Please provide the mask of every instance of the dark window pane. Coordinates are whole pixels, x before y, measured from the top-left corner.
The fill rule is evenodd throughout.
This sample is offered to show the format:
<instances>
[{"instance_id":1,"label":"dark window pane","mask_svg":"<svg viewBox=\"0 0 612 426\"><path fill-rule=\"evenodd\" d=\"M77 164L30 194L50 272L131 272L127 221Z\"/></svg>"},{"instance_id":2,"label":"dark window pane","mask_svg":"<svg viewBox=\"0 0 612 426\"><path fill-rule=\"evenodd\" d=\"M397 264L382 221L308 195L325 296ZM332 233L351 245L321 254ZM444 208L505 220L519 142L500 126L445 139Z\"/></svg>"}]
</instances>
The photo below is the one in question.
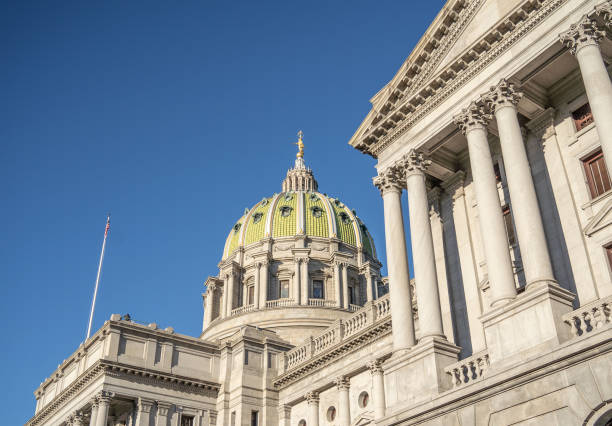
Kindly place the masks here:
<instances>
[{"instance_id":1,"label":"dark window pane","mask_svg":"<svg viewBox=\"0 0 612 426\"><path fill-rule=\"evenodd\" d=\"M577 131L581 130L593 122L593 117L591 111L590 105L588 103L575 110L572 114L575 124Z\"/></svg>"},{"instance_id":2,"label":"dark window pane","mask_svg":"<svg viewBox=\"0 0 612 426\"><path fill-rule=\"evenodd\" d=\"M323 281L318 280L314 280L313 283L313 298L322 299L324 298L323 291Z\"/></svg>"}]
</instances>

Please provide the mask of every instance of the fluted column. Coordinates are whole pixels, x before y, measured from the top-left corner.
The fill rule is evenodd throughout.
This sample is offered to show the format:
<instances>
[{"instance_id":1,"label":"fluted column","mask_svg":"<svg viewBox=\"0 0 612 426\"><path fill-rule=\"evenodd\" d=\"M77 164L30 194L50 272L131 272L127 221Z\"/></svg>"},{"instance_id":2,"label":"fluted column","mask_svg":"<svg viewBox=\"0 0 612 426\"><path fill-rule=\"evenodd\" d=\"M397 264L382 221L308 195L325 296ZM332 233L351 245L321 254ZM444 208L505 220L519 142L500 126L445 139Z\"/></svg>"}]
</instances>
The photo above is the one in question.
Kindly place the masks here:
<instances>
[{"instance_id":1,"label":"fluted column","mask_svg":"<svg viewBox=\"0 0 612 426\"><path fill-rule=\"evenodd\" d=\"M386 405L382 364L381 360L375 360L368 363L367 366L369 368L372 378L372 390L373 394L372 396L374 407L374 416L375 420L382 419L385 415L386 409Z\"/></svg>"},{"instance_id":2,"label":"fluted column","mask_svg":"<svg viewBox=\"0 0 612 426\"><path fill-rule=\"evenodd\" d=\"M309 273L308 271L309 263L307 258L303 258L301 264L301 277L300 281L301 285L301 294L302 292L301 303L304 305L308 305L309 291Z\"/></svg>"},{"instance_id":3,"label":"fluted column","mask_svg":"<svg viewBox=\"0 0 612 426\"><path fill-rule=\"evenodd\" d=\"M261 275L260 286L260 308L265 309L268 295L269 278L269 274L268 269L269 263L270 262L266 261L261 263L261 267L260 271Z\"/></svg>"},{"instance_id":4,"label":"fluted column","mask_svg":"<svg viewBox=\"0 0 612 426\"><path fill-rule=\"evenodd\" d=\"M99 402L97 396L93 398L89 425L92 426L96 426L97 424L97 415L99 408Z\"/></svg>"},{"instance_id":5,"label":"fluted column","mask_svg":"<svg viewBox=\"0 0 612 426\"><path fill-rule=\"evenodd\" d=\"M411 235L412 250L418 311L419 315L420 339L433 336L444 337L434 249L429 214L429 206L425 181L425 169L432 163L421 155L412 149L402 160L401 165L404 169L406 177Z\"/></svg>"},{"instance_id":6,"label":"fluted column","mask_svg":"<svg viewBox=\"0 0 612 426\"><path fill-rule=\"evenodd\" d=\"M139 398L138 400L137 413L136 426L150 426L150 422L151 410L153 405L153 401L143 398Z\"/></svg>"},{"instance_id":7,"label":"fluted column","mask_svg":"<svg viewBox=\"0 0 612 426\"><path fill-rule=\"evenodd\" d=\"M343 305L344 309L349 309L350 299L349 300L348 279L348 264L344 263L341 264L342 280L343 301Z\"/></svg>"},{"instance_id":8,"label":"fluted column","mask_svg":"<svg viewBox=\"0 0 612 426\"><path fill-rule=\"evenodd\" d=\"M112 393L106 391L102 391L98 397L98 411L96 417L96 426L107 426L107 421L108 413L112 397Z\"/></svg>"},{"instance_id":9,"label":"fluted column","mask_svg":"<svg viewBox=\"0 0 612 426\"><path fill-rule=\"evenodd\" d=\"M612 85L599 47L599 43L605 33L598 28L596 23L592 18L584 16L579 22L571 26L569 30L560 35L560 41L571 49L570 51L577 59L592 113L604 157L608 170L612 170ZM602 14L609 26L610 13L603 10Z\"/></svg>"},{"instance_id":10,"label":"fluted column","mask_svg":"<svg viewBox=\"0 0 612 426\"><path fill-rule=\"evenodd\" d=\"M466 136L467 140L473 181L477 200L480 226L492 296L492 306L502 305L516 297L516 289L504 222L497 187L491 154L487 138L486 121L489 118L477 104L473 103L455 117L455 121Z\"/></svg>"},{"instance_id":11,"label":"fluted column","mask_svg":"<svg viewBox=\"0 0 612 426\"><path fill-rule=\"evenodd\" d=\"M414 319L412 313L412 302L405 236L401 203L402 182L402 176L396 169L392 168L379 174L373 181L380 191L383 199L386 249L392 322L393 350L396 351L409 348L415 345Z\"/></svg>"},{"instance_id":12,"label":"fluted column","mask_svg":"<svg viewBox=\"0 0 612 426\"><path fill-rule=\"evenodd\" d=\"M311 391L306 394L305 397L307 401L308 411L308 415L307 426L319 426L319 393L315 391Z\"/></svg>"},{"instance_id":13,"label":"fluted column","mask_svg":"<svg viewBox=\"0 0 612 426\"><path fill-rule=\"evenodd\" d=\"M301 277L300 264L303 259L297 258L294 261L295 271L294 269L293 291L293 295L295 304L301 304L301 282L300 284Z\"/></svg>"},{"instance_id":14,"label":"fluted column","mask_svg":"<svg viewBox=\"0 0 612 426\"><path fill-rule=\"evenodd\" d=\"M350 383L350 379L346 376L338 376L334 381L337 387L338 391L338 398L339 402L338 413L338 421L337 425L342 426L350 426L350 422L351 418L350 413L350 402L349 395Z\"/></svg>"},{"instance_id":15,"label":"fluted column","mask_svg":"<svg viewBox=\"0 0 612 426\"><path fill-rule=\"evenodd\" d=\"M255 274L254 293L253 300L255 310L260 308L260 292L261 270L261 266L262 266L260 262L255 263Z\"/></svg>"},{"instance_id":16,"label":"fluted column","mask_svg":"<svg viewBox=\"0 0 612 426\"><path fill-rule=\"evenodd\" d=\"M506 175L510 197L514 207L513 216L522 257L523 266L528 289L537 283L555 281L534 184L518 119L516 106L523 94L516 91L514 86L503 80L486 95L485 99L495 116L497 124L504 163L508 165L506 169Z\"/></svg>"},{"instance_id":17,"label":"fluted column","mask_svg":"<svg viewBox=\"0 0 612 426\"><path fill-rule=\"evenodd\" d=\"M341 267L340 262L336 261L335 261L333 266L334 278L334 285L336 304L337 307L341 307L343 306L342 301L341 289L340 268Z\"/></svg>"}]
</instances>

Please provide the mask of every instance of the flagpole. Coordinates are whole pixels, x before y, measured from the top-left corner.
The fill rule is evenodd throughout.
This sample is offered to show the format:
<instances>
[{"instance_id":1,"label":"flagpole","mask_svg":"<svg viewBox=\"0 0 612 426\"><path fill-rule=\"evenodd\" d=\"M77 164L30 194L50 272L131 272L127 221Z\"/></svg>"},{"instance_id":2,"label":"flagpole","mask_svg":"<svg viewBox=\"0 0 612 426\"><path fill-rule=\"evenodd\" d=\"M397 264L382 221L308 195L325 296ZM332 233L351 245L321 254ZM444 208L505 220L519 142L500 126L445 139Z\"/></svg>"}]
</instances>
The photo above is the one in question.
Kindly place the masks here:
<instances>
[{"instance_id":1,"label":"flagpole","mask_svg":"<svg viewBox=\"0 0 612 426\"><path fill-rule=\"evenodd\" d=\"M102 247L97 274L91 309L87 331L86 340L90 337L91 330L94 313L98 289L105 250L108 233L110 229L110 213L107 217L107 221L105 229L104 237Z\"/></svg>"}]
</instances>

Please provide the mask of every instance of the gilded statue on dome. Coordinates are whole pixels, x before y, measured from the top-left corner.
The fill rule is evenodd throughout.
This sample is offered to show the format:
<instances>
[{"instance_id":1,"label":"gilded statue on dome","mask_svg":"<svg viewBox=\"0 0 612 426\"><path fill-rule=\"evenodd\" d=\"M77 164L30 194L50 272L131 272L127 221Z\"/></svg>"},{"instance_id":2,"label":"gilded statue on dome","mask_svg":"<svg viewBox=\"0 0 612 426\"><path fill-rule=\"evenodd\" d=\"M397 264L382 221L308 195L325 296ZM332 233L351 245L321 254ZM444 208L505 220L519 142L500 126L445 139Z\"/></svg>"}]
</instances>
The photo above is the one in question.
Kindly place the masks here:
<instances>
[{"instance_id":1,"label":"gilded statue on dome","mask_svg":"<svg viewBox=\"0 0 612 426\"><path fill-rule=\"evenodd\" d=\"M294 143L298 146L298 153L296 154L296 158L303 158L304 156L304 144L302 138L303 140L303 132L300 130L297 135L298 135L298 142Z\"/></svg>"}]
</instances>

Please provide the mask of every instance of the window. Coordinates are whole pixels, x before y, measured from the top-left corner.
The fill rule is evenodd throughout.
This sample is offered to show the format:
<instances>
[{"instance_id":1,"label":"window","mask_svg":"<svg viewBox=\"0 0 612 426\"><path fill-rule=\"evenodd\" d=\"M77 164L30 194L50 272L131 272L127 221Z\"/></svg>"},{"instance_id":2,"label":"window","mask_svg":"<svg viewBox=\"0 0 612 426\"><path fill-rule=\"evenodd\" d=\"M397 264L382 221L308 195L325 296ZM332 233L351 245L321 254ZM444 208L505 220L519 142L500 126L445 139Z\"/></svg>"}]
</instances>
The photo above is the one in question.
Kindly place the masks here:
<instances>
[{"instance_id":1,"label":"window","mask_svg":"<svg viewBox=\"0 0 612 426\"><path fill-rule=\"evenodd\" d=\"M335 420L336 416L336 410L334 406L330 406L327 411L326 416L327 420L330 421L330 422Z\"/></svg>"},{"instance_id":2,"label":"window","mask_svg":"<svg viewBox=\"0 0 612 426\"><path fill-rule=\"evenodd\" d=\"M282 280L280 281L279 292L279 297L282 298L288 298L289 296L289 280Z\"/></svg>"},{"instance_id":3,"label":"window","mask_svg":"<svg viewBox=\"0 0 612 426\"><path fill-rule=\"evenodd\" d=\"M323 282L322 280L313 280L313 286L312 297L316 299L323 299L324 297Z\"/></svg>"},{"instance_id":4,"label":"window","mask_svg":"<svg viewBox=\"0 0 612 426\"><path fill-rule=\"evenodd\" d=\"M358 398L358 404L360 408L366 408L369 402L369 395L368 393L364 391L365 392L361 392Z\"/></svg>"},{"instance_id":5,"label":"window","mask_svg":"<svg viewBox=\"0 0 612 426\"><path fill-rule=\"evenodd\" d=\"M349 294L349 303L352 304L356 304L355 295L355 289L353 286L349 286L348 288Z\"/></svg>"},{"instance_id":6,"label":"window","mask_svg":"<svg viewBox=\"0 0 612 426\"><path fill-rule=\"evenodd\" d=\"M273 353L269 352L267 352L267 368L273 368L274 361L274 357Z\"/></svg>"},{"instance_id":7,"label":"window","mask_svg":"<svg viewBox=\"0 0 612 426\"><path fill-rule=\"evenodd\" d=\"M247 304L250 305L254 304L254 286L249 286L247 290L247 295L248 293L247 300Z\"/></svg>"},{"instance_id":8,"label":"window","mask_svg":"<svg viewBox=\"0 0 612 426\"><path fill-rule=\"evenodd\" d=\"M510 209L508 205L502 207L503 218L507 234L508 240L509 245L514 245L516 242L512 218Z\"/></svg>"},{"instance_id":9,"label":"window","mask_svg":"<svg viewBox=\"0 0 612 426\"><path fill-rule=\"evenodd\" d=\"M496 182L501 183L502 181L502 180L499 162L495 162L493 167L494 169L494 171Z\"/></svg>"},{"instance_id":10,"label":"window","mask_svg":"<svg viewBox=\"0 0 612 426\"><path fill-rule=\"evenodd\" d=\"M612 269L612 243L605 246L605 248L608 259L609 264Z\"/></svg>"},{"instance_id":11,"label":"window","mask_svg":"<svg viewBox=\"0 0 612 426\"><path fill-rule=\"evenodd\" d=\"M572 116L576 127L576 130L579 131L587 126L593 122L593 118L591 110L589 103L584 104L584 105L572 112Z\"/></svg>"},{"instance_id":12,"label":"window","mask_svg":"<svg viewBox=\"0 0 612 426\"><path fill-rule=\"evenodd\" d=\"M259 223L263 217L263 214L260 212L258 212L253 215L253 223Z\"/></svg>"},{"instance_id":13,"label":"window","mask_svg":"<svg viewBox=\"0 0 612 426\"><path fill-rule=\"evenodd\" d=\"M244 365L248 365L249 361L249 351L245 349L244 354Z\"/></svg>"},{"instance_id":14,"label":"window","mask_svg":"<svg viewBox=\"0 0 612 426\"><path fill-rule=\"evenodd\" d=\"M307 424L305 420L303 419L301 419L298 424L298 426L307 426Z\"/></svg>"},{"instance_id":15,"label":"window","mask_svg":"<svg viewBox=\"0 0 612 426\"><path fill-rule=\"evenodd\" d=\"M182 415L181 417L181 421L180 426L194 426L194 417L192 416L188 416Z\"/></svg>"},{"instance_id":16,"label":"window","mask_svg":"<svg viewBox=\"0 0 612 426\"><path fill-rule=\"evenodd\" d=\"M251 426L258 426L258 420L259 416L257 415L259 414L258 411L253 410L252 412L251 410Z\"/></svg>"},{"instance_id":17,"label":"window","mask_svg":"<svg viewBox=\"0 0 612 426\"><path fill-rule=\"evenodd\" d=\"M235 426L236 424L236 413L234 410L232 413L231 411L231 415L230 424L231 426Z\"/></svg>"},{"instance_id":18,"label":"window","mask_svg":"<svg viewBox=\"0 0 612 426\"><path fill-rule=\"evenodd\" d=\"M384 282L380 281L377 284L377 288L378 292L377 293L378 297L382 297L384 295L388 293L388 287Z\"/></svg>"},{"instance_id":19,"label":"window","mask_svg":"<svg viewBox=\"0 0 612 426\"><path fill-rule=\"evenodd\" d=\"M595 198L611 189L610 179L601 148L594 153L582 160L590 192L592 198Z\"/></svg>"}]
</instances>

